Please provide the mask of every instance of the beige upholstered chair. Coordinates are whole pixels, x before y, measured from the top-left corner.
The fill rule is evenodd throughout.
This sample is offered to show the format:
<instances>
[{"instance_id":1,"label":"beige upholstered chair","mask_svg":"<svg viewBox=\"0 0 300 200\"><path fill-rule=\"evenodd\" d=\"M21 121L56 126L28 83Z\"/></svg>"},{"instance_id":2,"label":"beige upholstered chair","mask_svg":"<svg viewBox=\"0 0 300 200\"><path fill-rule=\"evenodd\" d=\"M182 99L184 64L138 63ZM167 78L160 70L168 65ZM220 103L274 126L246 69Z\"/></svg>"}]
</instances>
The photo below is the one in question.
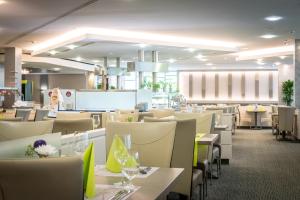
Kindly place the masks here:
<instances>
[{"instance_id":1,"label":"beige upholstered chair","mask_svg":"<svg viewBox=\"0 0 300 200\"><path fill-rule=\"evenodd\" d=\"M108 122L128 122L130 120L131 120L130 122L138 122L139 117L139 113L137 112L127 112L127 114L124 110L122 113L118 112L108 112L102 113L102 128L105 128Z\"/></svg>"},{"instance_id":2,"label":"beige upholstered chair","mask_svg":"<svg viewBox=\"0 0 300 200\"><path fill-rule=\"evenodd\" d=\"M42 121L48 116L49 110L43 109L36 109L34 120L35 121Z\"/></svg>"},{"instance_id":3,"label":"beige upholstered chair","mask_svg":"<svg viewBox=\"0 0 300 200\"><path fill-rule=\"evenodd\" d=\"M196 132L199 133L203 133L207 134L211 133L212 121L212 116L213 112L207 112L203 113L175 113L175 117L182 120L185 119L196 119Z\"/></svg>"},{"instance_id":4,"label":"beige upholstered chair","mask_svg":"<svg viewBox=\"0 0 300 200\"><path fill-rule=\"evenodd\" d=\"M53 125L53 121L51 120L47 120L49 121L31 122L16 122L0 121L0 141L11 140L20 138L46 134L48 133L52 133Z\"/></svg>"},{"instance_id":5,"label":"beige upholstered chair","mask_svg":"<svg viewBox=\"0 0 300 200\"><path fill-rule=\"evenodd\" d=\"M153 117L154 116L153 113L147 112L142 112L140 113L139 114L138 120L139 122L143 120L144 120L145 117Z\"/></svg>"},{"instance_id":6,"label":"beige upholstered chair","mask_svg":"<svg viewBox=\"0 0 300 200\"><path fill-rule=\"evenodd\" d=\"M58 112L56 116L56 119L65 120L69 120L74 119L78 120L79 119L84 119L91 118L91 113L87 112Z\"/></svg>"},{"instance_id":7,"label":"beige upholstered chair","mask_svg":"<svg viewBox=\"0 0 300 200\"><path fill-rule=\"evenodd\" d=\"M108 155L110 148L114 135L116 134L120 135L125 134L131 134L132 140L132 144L133 148L139 152L141 165L146 166L170 167L173 148L175 134L176 122L164 122L150 123L128 122L108 122L106 129L106 151Z\"/></svg>"},{"instance_id":8,"label":"beige upholstered chair","mask_svg":"<svg viewBox=\"0 0 300 200\"><path fill-rule=\"evenodd\" d=\"M172 109L152 109L148 111L151 113L153 113L153 117L160 118L171 116L173 116L175 113L176 112Z\"/></svg>"},{"instance_id":9,"label":"beige upholstered chair","mask_svg":"<svg viewBox=\"0 0 300 200\"><path fill-rule=\"evenodd\" d=\"M0 121L8 121L19 122L23 121L23 118L21 117L16 117L14 118L6 118L0 119Z\"/></svg>"},{"instance_id":10,"label":"beige upholstered chair","mask_svg":"<svg viewBox=\"0 0 300 200\"><path fill-rule=\"evenodd\" d=\"M68 158L54 158L30 160L0 160L0 200L35 200L39 199L48 200L83 200L83 172L82 161L79 157Z\"/></svg>"},{"instance_id":11,"label":"beige upholstered chair","mask_svg":"<svg viewBox=\"0 0 300 200\"><path fill-rule=\"evenodd\" d=\"M294 119L295 111L296 109L293 107L289 107L281 106L283 107L278 107L278 124L276 138L277 139L279 134L281 134L284 138L287 133L294 134L294 129L295 123Z\"/></svg>"},{"instance_id":12,"label":"beige upholstered chair","mask_svg":"<svg viewBox=\"0 0 300 200\"><path fill-rule=\"evenodd\" d=\"M239 109L240 114L239 117L239 126L250 126L251 129L254 123L254 115L251 113L247 112L247 106L240 106Z\"/></svg>"},{"instance_id":13,"label":"beige upholstered chair","mask_svg":"<svg viewBox=\"0 0 300 200\"><path fill-rule=\"evenodd\" d=\"M31 111L31 109L17 109L16 112L15 116L16 118L20 117L24 120L22 121L28 121Z\"/></svg>"},{"instance_id":14,"label":"beige upholstered chair","mask_svg":"<svg viewBox=\"0 0 300 200\"><path fill-rule=\"evenodd\" d=\"M60 132L64 135L66 134L70 134L76 132L82 132L90 130L93 130L93 121L91 118L87 118L85 119L78 119L62 120L58 119L54 120L53 129L52 133Z\"/></svg>"},{"instance_id":15,"label":"beige upholstered chair","mask_svg":"<svg viewBox=\"0 0 300 200\"><path fill-rule=\"evenodd\" d=\"M204 183L203 175L201 170L193 170L194 149L196 130L196 119L189 119L187 120L177 120L175 135L174 145L171 162L171 167L178 168L184 168L184 172L180 177L177 184L172 191L175 192L186 195L190 199L192 195L192 191L196 189L198 185L201 185L200 188L202 190ZM161 119L146 117L144 119L145 122L162 122L173 121L170 119ZM202 191L199 192L202 194Z\"/></svg>"}]
</instances>

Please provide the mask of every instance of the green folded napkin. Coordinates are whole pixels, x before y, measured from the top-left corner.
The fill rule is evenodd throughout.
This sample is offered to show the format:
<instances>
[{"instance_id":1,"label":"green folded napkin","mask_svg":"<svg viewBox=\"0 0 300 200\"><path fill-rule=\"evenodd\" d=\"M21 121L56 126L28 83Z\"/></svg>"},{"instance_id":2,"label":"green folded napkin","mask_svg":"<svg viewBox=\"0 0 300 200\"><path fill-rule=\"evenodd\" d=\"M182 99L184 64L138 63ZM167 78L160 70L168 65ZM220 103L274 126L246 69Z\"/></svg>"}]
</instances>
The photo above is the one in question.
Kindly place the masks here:
<instances>
[{"instance_id":1,"label":"green folded napkin","mask_svg":"<svg viewBox=\"0 0 300 200\"><path fill-rule=\"evenodd\" d=\"M117 151L122 152L123 155L129 154L128 153L127 149L122 140L118 135L115 135L111 146L110 149L107 160L106 165L106 169L114 173L120 173L122 169L122 167L120 163L116 160L115 156L115 152Z\"/></svg>"},{"instance_id":2,"label":"green folded napkin","mask_svg":"<svg viewBox=\"0 0 300 200\"><path fill-rule=\"evenodd\" d=\"M95 178L94 173L95 161L94 146L92 142L85 151L83 158L83 162L84 164L83 168L84 172L83 171L84 177L84 188L85 196L89 198L94 197L95 195Z\"/></svg>"},{"instance_id":3,"label":"green folded napkin","mask_svg":"<svg viewBox=\"0 0 300 200\"><path fill-rule=\"evenodd\" d=\"M196 167L198 162L198 152L203 150L204 152L207 147L205 146L207 145L199 145L198 142L205 134L201 133L197 133L196 136L195 140L194 155L194 159L193 163L194 167Z\"/></svg>"}]
</instances>

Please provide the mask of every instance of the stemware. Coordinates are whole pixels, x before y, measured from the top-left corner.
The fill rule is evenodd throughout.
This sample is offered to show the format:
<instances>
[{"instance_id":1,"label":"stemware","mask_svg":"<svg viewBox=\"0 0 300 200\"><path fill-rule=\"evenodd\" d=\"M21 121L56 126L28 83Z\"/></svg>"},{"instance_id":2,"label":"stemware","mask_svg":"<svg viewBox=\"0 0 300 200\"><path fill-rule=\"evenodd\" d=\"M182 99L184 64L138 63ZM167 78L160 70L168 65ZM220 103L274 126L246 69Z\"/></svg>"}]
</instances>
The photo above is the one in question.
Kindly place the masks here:
<instances>
[{"instance_id":1,"label":"stemware","mask_svg":"<svg viewBox=\"0 0 300 200\"><path fill-rule=\"evenodd\" d=\"M139 154L137 151L130 149L132 150L129 150L127 155L125 161L122 166L122 172L125 177L126 177L127 181L126 188L130 190L134 189L134 184L133 186L132 181L139 173L139 165L140 167L139 160Z\"/></svg>"}]
</instances>

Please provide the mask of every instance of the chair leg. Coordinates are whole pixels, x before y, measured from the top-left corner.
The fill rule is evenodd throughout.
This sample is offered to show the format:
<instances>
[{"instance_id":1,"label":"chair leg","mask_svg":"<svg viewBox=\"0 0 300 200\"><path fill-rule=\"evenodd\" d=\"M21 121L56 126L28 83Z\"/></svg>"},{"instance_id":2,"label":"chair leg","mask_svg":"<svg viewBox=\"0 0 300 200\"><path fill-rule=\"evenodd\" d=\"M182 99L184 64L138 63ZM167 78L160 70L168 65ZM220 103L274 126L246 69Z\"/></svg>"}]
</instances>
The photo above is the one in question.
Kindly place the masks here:
<instances>
[{"instance_id":1,"label":"chair leg","mask_svg":"<svg viewBox=\"0 0 300 200\"><path fill-rule=\"evenodd\" d=\"M212 177L213 173L212 168L212 163L209 164L210 172L210 185L212 185Z\"/></svg>"},{"instance_id":2,"label":"chair leg","mask_svg":"<svg viewBox=\"0 0 300 200\"><path fill-rule=\"evenodd\" d=\"M204 199L202 197L202 184L201 184L197 186L199 186L199 194L200 200Z\"/></svg>"},{"instance_id":3,"label":"chair leg","mask_svg":"<svg viewBox=\"0 0 300 200\"><path fill-rule=\"evenodd\" d=\"M208 197L208 190L207 177L205 177L205 187L206 187L205 191L206 195L204 196Z\"/></svg>"}]
</instances>

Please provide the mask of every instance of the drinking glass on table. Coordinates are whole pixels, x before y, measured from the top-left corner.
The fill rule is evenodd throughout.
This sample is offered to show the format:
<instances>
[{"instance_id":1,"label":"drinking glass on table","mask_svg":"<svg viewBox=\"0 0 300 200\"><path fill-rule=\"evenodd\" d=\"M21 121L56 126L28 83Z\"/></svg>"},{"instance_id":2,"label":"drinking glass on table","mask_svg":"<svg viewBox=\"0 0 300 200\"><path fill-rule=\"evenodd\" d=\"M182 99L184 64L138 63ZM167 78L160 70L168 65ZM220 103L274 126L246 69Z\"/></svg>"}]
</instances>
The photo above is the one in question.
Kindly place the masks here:
<instances>
[{"instance_id":1,"label":"drinking glass on table","mask_svg":"<svg viewBox=\"0 0 300 200\"><path fill-rule=\"evenodd\" d=\"M100 119L99 115L93 115L93 128L96 129L100 126Z\"/></svg>"},{"instance_id":2,"label":"drinking glass on table","mask_svg":"<svg viewBox=\"0 0 300 200\"><path fill-rule=\"evenodd\" d=\"M139 173L139 165L140 167L139 160L139 154L137 151L133 150L129 150L126 158L125 161L122 166L122 172L126 178L128 180L126 185L125 185L128 190L133 190L134 188L134 184L133 186L132 181Z\"/></svg>"}]
</instances>

